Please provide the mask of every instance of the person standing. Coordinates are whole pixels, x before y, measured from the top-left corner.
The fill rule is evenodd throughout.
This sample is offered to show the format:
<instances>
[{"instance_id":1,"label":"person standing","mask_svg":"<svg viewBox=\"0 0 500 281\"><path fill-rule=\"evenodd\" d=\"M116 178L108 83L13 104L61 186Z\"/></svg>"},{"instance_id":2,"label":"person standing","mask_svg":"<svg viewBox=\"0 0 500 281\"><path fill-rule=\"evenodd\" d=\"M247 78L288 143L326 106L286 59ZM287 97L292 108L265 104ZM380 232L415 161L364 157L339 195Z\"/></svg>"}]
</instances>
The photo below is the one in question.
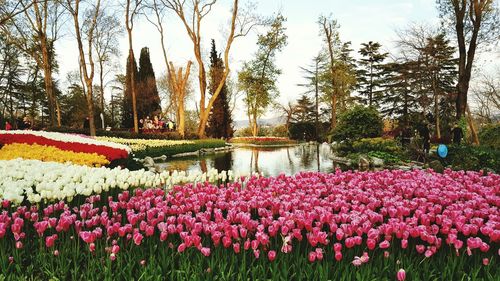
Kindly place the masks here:
<instances>
[{"instance_id":1,"label":"person standing","mask_svg":"<svg viewBox=\"0 0 500 281\"><path fill-rule=\"evenodd\" d=\"M455 145L460 145L463 137L463 132L461 128L461 127L456 124L455 124L452 130L452 134L453 142Z\"/></svg>"},{"instance_id":2,"label":"person standing","mask_svg":"<svg viewBox=\"0 0 500 281\"><path fill-rule=\"evenodd\" d=\"M12 129L12 125L7 121L5 123L5 130L8 131Z\"/></svg>"},{"instance_id":3,"label":"person standing","mask_svg":"<svg viewBox=\"0 0 500 281\"><path fill-rule=\"evenodd\" d=\"M427 154L429 153L430 147L430 131L428 125L429 124L424 124L424 126L422 130L423 148L424 153Z\"/></svg>"}]
</instances>

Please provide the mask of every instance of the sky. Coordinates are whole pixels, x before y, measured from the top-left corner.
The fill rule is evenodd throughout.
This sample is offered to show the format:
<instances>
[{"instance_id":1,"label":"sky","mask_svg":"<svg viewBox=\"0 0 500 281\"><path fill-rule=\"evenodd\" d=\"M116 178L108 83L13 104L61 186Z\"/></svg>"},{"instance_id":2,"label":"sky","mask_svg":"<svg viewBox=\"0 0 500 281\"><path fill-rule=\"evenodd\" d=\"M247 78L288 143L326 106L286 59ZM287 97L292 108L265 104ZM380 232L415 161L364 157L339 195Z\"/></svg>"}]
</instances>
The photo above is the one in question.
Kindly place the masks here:
<instances>
[{"instance_id":1,"label":"sky","mask_svg":"<svg viewBox=\"0 0 500 281\"><path fill-rule=\"evenodd\" d=\"M340 25L340 37L342 41L352 41L353 56L358 56L357 52L363 42L376 41L382 44L384 51L394 53L394 45L397 38L396 31L406 28L410 23L438 25L439 21L435 0L261 0L257 2L256 13L268 17L280 11L287 19L286 24L288 39L288 44L276 58L276 64L283 71L278 80L279 102L284 104L297 99L305 90L297 84L305 83L300 66L308 66L316 54L320 51L322 43L317 22L319 15L332 15ZM202 25L202 45L208 58L211 38L215 39L220 53L225 45L225 39L228 29L232 4L230 0L219 0ZM176 64L185 65L189 59L196 65L191 42L182 23L173 13L166 16L166 44L169 57ZM144 16L137 20L133 32L134 48L137 58L142 47L149 47L152 62L157 78L166 70L162 54L159 35L155 28ZM256 43L257 34L266 30L257 29L245 37L236 39L231 48L230 57L231 73L234 78L244 62L251 59L257 48ZM72 35L68 34L56 43L60 68L59 77L63 79L68 71L78 70L78 55L76 43ZM121 57L118 61L121 69L124 73L128 43L125 32L120 41ZM242 120L246 119L242 101L239 101L235 113L234 120ZM500 57L497 52L477 63L490 65ZM189 103L187 107L194 108L194 102L199 100L197 91ZM191 78L197 87L197 71L192 69ZM269 111L265 117L276 116L277 112ZM246 1L240 1L242 7Z\"/></svg>"}]
</instances>

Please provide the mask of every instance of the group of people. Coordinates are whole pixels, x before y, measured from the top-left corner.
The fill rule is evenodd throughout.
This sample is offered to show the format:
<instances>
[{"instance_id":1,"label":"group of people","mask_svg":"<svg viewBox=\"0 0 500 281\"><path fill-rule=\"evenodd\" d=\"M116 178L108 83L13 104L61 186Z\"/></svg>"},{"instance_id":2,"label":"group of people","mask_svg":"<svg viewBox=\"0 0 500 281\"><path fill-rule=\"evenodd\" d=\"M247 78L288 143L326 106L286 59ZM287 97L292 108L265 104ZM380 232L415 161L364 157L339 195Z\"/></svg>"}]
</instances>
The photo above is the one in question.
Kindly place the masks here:
<instances>
[{"instance_id":1,"label":"group of people","mask_svg":"<svg viewBox=\"0 0 500 281\"><path fill-rule=\"evenodd\" d=\"M424 154L428 154L430 149L431 143L431 131L428 124L424 124L422 128L419 130L419 134L422 139L422 147ZM461 127L456 124L451 128L451 139L454 145L460 145L464 135ZM402 145L406 147L410 144L411 136L412 135L410 127L406 127L401 130L400 135Z\"/></svg>"},{"instance_id":2,"label":"group of people","mask_svg":"<svg viewBox=\"0 0 500 281\"><path fill-rule=\"evenodd\" d=\"M140 119L139 121L139 125L140 129L153 130L161 130L165 129L171 131L177 130L176 129L176 123L171 120L166 121L156 115L151 119L148 115L145 119Z\"/></svg>"},{"instance_id":3,"label":"group of people","mask_svg":"<svg viewBox=\"0 0 500 281\"><path fill-rule=\"evenodd\" d=\"M29 118L27 117L22 118L24 119L20 119L16 120L17 129L20 130L27 130L32 129L33 125ZM15 129L13 125L8 121L6 121L5 124L5 130L10 130Z\"/></svg>"}]
</instances>

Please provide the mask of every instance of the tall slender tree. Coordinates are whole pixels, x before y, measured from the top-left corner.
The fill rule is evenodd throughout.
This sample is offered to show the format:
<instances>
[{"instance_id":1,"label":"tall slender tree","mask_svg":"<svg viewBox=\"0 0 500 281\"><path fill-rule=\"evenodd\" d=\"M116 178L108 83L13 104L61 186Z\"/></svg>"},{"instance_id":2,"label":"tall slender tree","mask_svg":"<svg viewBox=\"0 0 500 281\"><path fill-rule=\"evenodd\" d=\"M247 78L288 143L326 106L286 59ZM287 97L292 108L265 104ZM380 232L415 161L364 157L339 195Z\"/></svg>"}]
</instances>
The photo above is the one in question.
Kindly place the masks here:
<instances>
[{"instance_id":1,"label":"tall slender tree","mask_svg":"<svg viewBox=\"0 0 500 281\"><path fill-rule=\"evenodd\" d=\"M375 106L377 101L380 96L381 92L379 88L383 79L383 70L382 65L384 60L388 54L380 52L381 45L377 42L370 41L367 43L361 43L362 47L359 51L362 57L358 63L359 68L357 73L358 77L358 91L361 96L361 102L370 106Z\"/></svg>"},{"instance_id":2,"label":"tall slender tree","mask_svg":"<svg viewBox=\"0 0 500 281\"><path fill-rule=\"evenodd\" d=\"M285 33L286 29L284 26L285 18L279 13L275 18L270 26L268 31L264 34L259 35L257 44L258 48L254 59L244 64L243 68L239 73L238 78L241 90L246 93L245 100L249 121L252 131L253 136L257 136L258 132L258 127L257 120L263 114L265 110L279 94L278 90L276 86L277 77L281 74L281 70L276 66L275 61L276 53L282 50L287 45L287 37Z\"/></svg>"},{"instance_id":3,"label":"tall slender tree","mask_svg":"<svg viewBox=\"0 0 500 281\"><path fill-rule=\"evenodd\" d=\"M137 108L138 118L145 118L148 116L156 115L161 112L160 99L156 83L155 75L150 58L149 49L145 47L141 49L139 61L139 68L137 78L137 88L138 92L137 99Z\"/></svg>"},{"instance_id":4,"label":"tall slender tree","mask_svg":"<svg viewBox=\"0 0 500 281\"><path fill-rule=\"evenodd\" d=\"M213 105L208 122L207 131L207 136L227 139L232 137L234 131L232 125L232 119L229 108L228 91L226 84L224 82L224 85ZM215 42L212 38L211 53L210 51L209 92L212 96L217 88L224 72L224 64L220 54L217 53Z\"/></svg>"},{"instance_id":5,"label":"tall slender tree","mask_svg":"<svg viewBox=\"0 0 500 281\"><path fill-rule=\"evenodd\" d=\"M137 65L135 59L127 58L126 70L123 93L124 94L123 98L122 109L122 120L121 125L125 128L134 128L134 119L133 94L132 90L134 86L132 85L137 83L138 72ZM129 62L132 61L132 63Z\"/></svg>"},{"instance_id":6,"label":"tall slender tree","mask_svg":"<svg viewBox=\"0 0 500 281\"><path fill-rule=\"evenodd\" d=\"M128 62L126 63L130 64L129 68L134 69L135 59L133 48L133 37L132 30L133 32L134 23L143 5L143 0L125 0L125 24L128 36L129 49ZM139 132L138 120L137 111L136 82L135 71L130 71L130 80L135 82L130 83L131 95L133 118L133 124L134 132L137 133Z\"/></svg>"}]
</instances>

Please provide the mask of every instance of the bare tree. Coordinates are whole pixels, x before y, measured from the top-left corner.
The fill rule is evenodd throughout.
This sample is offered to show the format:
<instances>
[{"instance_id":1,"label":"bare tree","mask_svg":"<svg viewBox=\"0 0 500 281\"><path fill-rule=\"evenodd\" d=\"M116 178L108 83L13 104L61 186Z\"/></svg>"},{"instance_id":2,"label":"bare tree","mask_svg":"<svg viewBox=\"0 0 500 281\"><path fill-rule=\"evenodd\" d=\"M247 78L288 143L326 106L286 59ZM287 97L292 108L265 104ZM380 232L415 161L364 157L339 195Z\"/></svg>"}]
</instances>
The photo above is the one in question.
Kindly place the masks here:
<instances>
[{"instance_id":1,"label":"bare tree","mask_svg":"<svg viewBox=\"0 0 500 281\"><path fill-rule=\"evenodd\" d=\"M339 36L338 31L339 26L336 20L331 17L320 16L319 21L320 26L321 30L320 32L326 45L328 56L328 61L329 69L331 77L331 81L332 89L336 88L335 87L336 82L335 75L335 52L334 47L339 40ZM331 116L331 126L333 130L336 127L337 117L337 95L335 91L332 91L331 100L332 107Z\"/></svg>"},{"instance_id":2,"label":"bare tree","mask_svg":"<svg viewBox=\"0 0 500 281\"><path fill-rule=\"evenodd\" d=\"M90 127L90 135L95 137L96 131L94 120L93 87L94 69L93 50L92 46L94 39L94 33L96 29L98 16L100 11L100 5L101 1L97 0L96 6L88 10L85 16L87 18L84 22L82 27L80 24L80 0L66 0L65 4L66 8L72 16L74 24L75 34L79 52L79 60L81 73L85 83L87 107ZM87 43L87 56L86 58L83 42L82 34L84 31ZM89 69L87 65L89 65Z\"/></svg>"},{"instance_id":3,"label":"bare tree","mask_svg":"<svg viewBox=\"0 0 500 281\"><path fill-rule=\"evenodd\" d=\"M459 119L465 115L467 104L467 98L473 65L478 45L489 41L498 42L500 26L499 13L494 0L437 0L438 6L441 16L444 20L455 33L458 45L459 57L459 69L457 86L456 109L456 118Z\"/></svg>"},{"instance_id":4,"label":"bare tree","mask_svg":"<svg viewBox=\"0 0 500 281\"><path fill-rule=\"evenodd\" d=\"M99 107L102 114L105 110L104 90L105 86L104 81L106 74L108 74L111 68L105 68L111 62L113 57L118 57L120 54L118 38L124 33L122 27L116 14L109 13L111 6L103 6L98 16L94 33L94 39L92 43L96 53L96 59L99 69Z\"/></svg>"},{"instance_id":5,"label":"bare tree","mask_svg":"<svg viewBox=\"0 0 500 281\"><path fill-rule=\"evenodd\" d=\"M125 24L128 36L129 46L129 60L128 62L131 70L134 68L134 62L135 60L133 48L133 40L132 33L134 24L134 20L138 15L142 6L144 0L126 0L125 15ZM130 72L132 98L133 115L134 125L134 129L135 133L139 133L137 112L136 91L135 75L134 70Z\"/></svg>"},{"instance_id":6,"label":"bare tree","mask_svg":"<svg viewBox=\"0 0 500 281\"><path fill-rule=\"evenodd\" d=\"M176 104L176 114L178 126L177 128L180 135L184 138L185 132L185 100L187 92L187 89L192 62L188 61L185 72L184 72L182 67L180 67L177 70L171 61L169 69L170 73L168 76L174 93Z\"/></svg>"},{"instance_id":7,"label":"bare tree","mask_svg":"<svg viewBox=\"0 0 500 281\"><path fill-rule=\"evenodd\" d=\"M205 65L203 61L201 47L202 41L201 28L203 19L209 14L217 0L161 0L164 5L176 13L179 18L183 23L187 33L193 44L194 55L198 64L198 76L200 92L200 100L199 104L200 120L197 133L200 138L205 138L205 129L212 106L222 89L230 71L229 58L230 48L235 38L247 35L254 26L258 24L254 17L249 13L238 14L239 8L239 0L233 0L233 6L229 34L227 38L224 54L224 72L217 88L206 104L207 77Z\"/></svg>"},{"instance_id":8,"label":"bare tree","mask_svg":"<svg viewBox=\"0 0 500 281\"><path fill-rule=\"evenodd\" d=\"M482 122L489 123L494 122L495 116L500 114L500 75L496 78L492 75L483 74L480 81L476 85L471 88L475 102L476 106L475 114L480 118Z\"/></svg>"}]
</instances>

